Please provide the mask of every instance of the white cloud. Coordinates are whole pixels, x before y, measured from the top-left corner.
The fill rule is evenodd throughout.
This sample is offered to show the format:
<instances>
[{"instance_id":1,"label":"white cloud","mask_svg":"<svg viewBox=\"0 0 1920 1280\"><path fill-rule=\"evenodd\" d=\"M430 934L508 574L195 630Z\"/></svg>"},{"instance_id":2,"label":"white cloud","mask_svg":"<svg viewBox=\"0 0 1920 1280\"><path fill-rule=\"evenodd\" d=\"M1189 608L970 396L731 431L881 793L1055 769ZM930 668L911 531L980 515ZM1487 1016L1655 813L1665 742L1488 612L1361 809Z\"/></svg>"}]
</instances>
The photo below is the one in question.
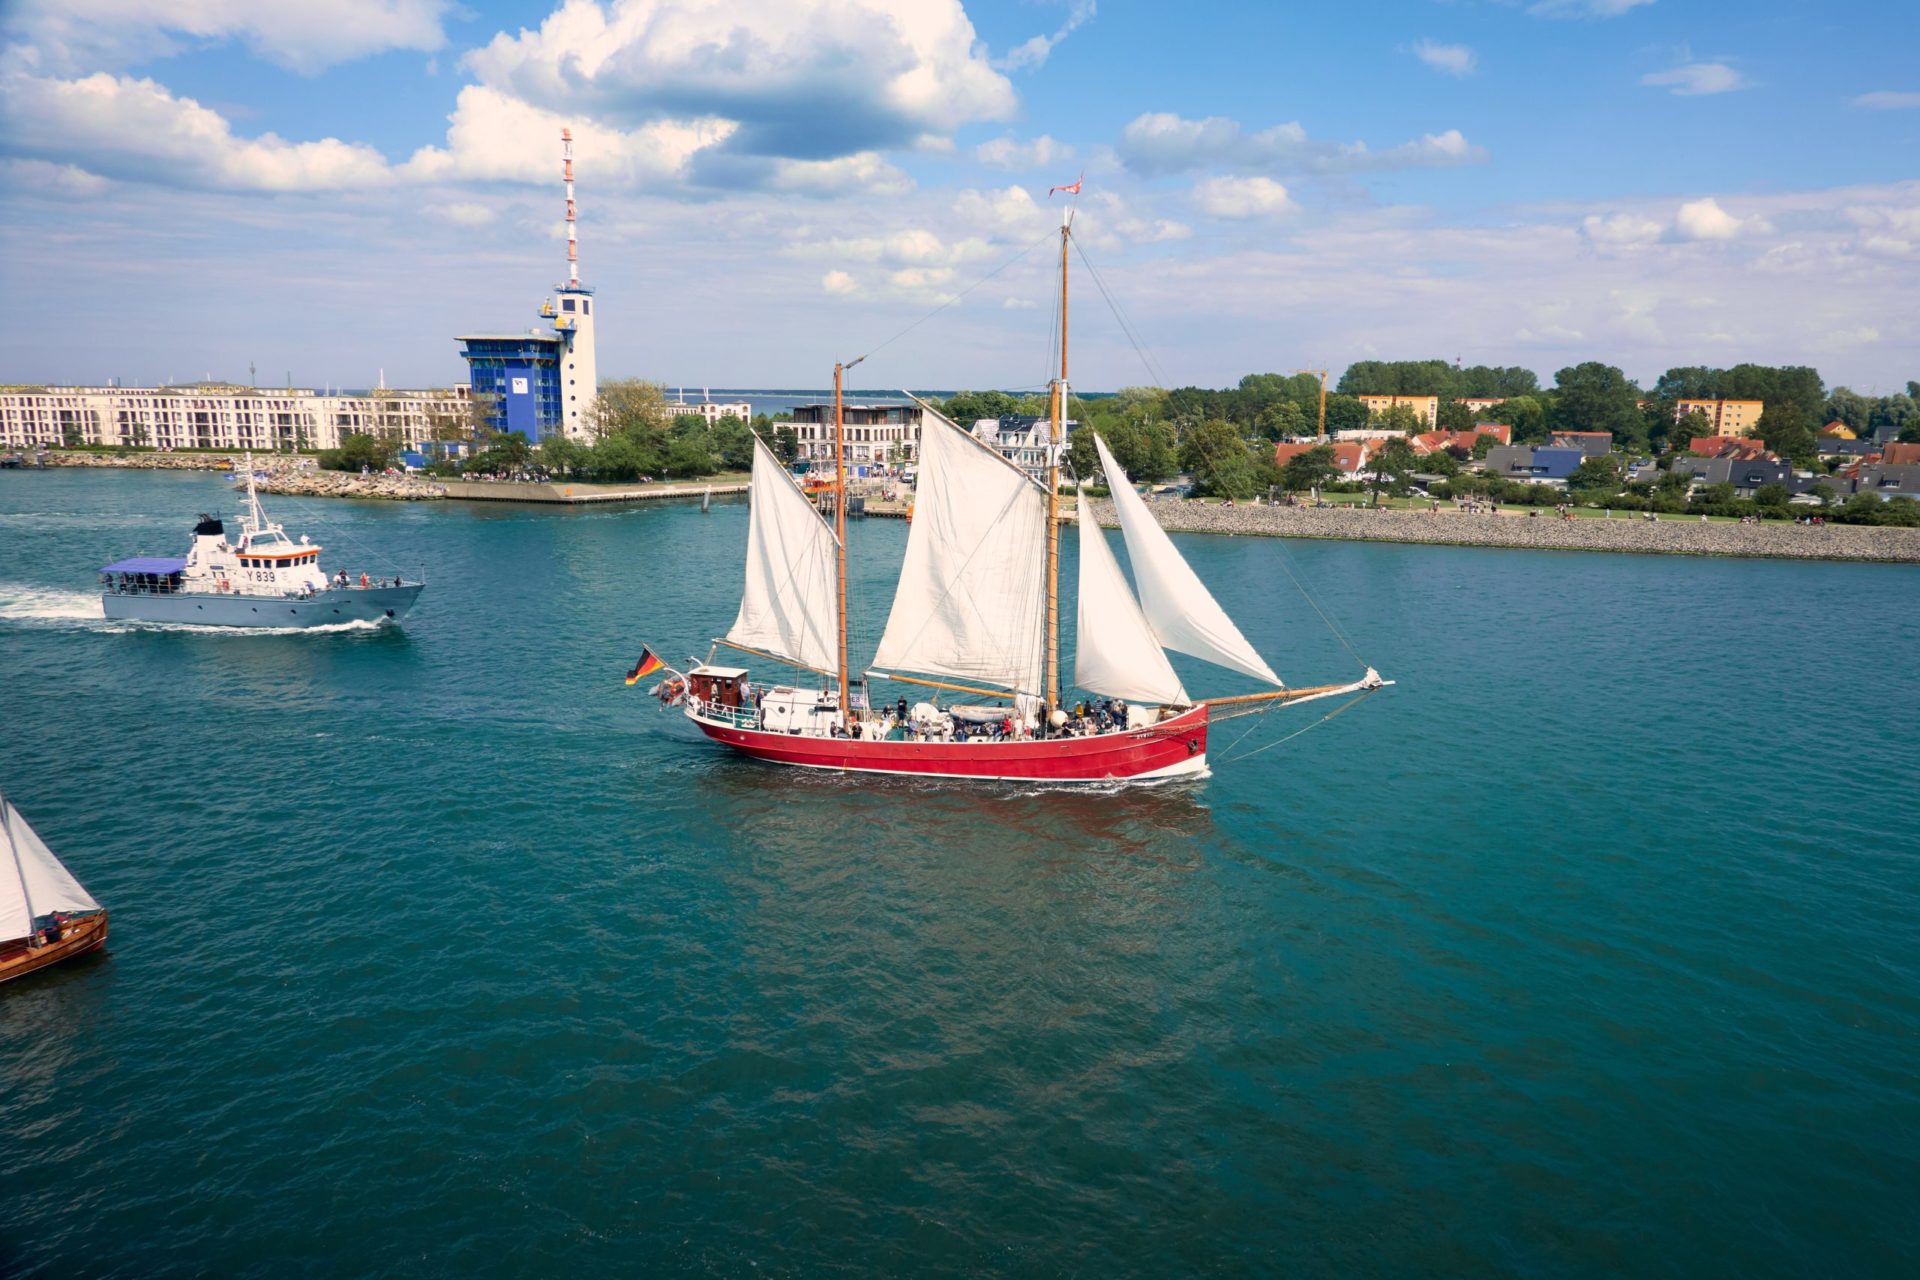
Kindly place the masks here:
<instances>
[{"instance_id":1,"label":"white cloud","mask_svg":"<svg viewBox=\"0 0 1920 1280\"><path fill-rule=\"evenodd\" d=\"M1868 109L1881 110L1914 109L1920 107L1920 92L1884 91L1876 91L1857 96L1851 101L1854 106Z\"/></svg>"},{"instance_id":2,"label":"white cloud","mask_svg":"<svg viewBox=\"0 0 1920 1280\"><path fill-rule=\"evenodd\" d=\"M1532 15L1556 18L1608 18L1620 16L1642 5L1651 4L1655 0L1539 0L1527 9Z\"/></svg>"},{"instance_id":3,"label":"white cloud","mask_svg":"<svg viewBox=\"0 0 1920 1280\"><path fill-rule=\"evenodd\" d=\"M239 41L263 59L309 75L338 63L392 49L432 52L447 43L441 20L452 7L451 0L151 0L23 0L12 7L4 24L9 36L37 50L42 68L63 72L124 65L181 52L183 42Z\"/></svg>"},{"instance_id":4,"label":"white cloud","mask_svg":"<svg viewBox=\"0 0 1920 1280\"><path fill-rule=\"evenodd\" d=\"M1640 77L1643 85L1668 88L1676 96L1697 96L1718 94L1752 87L1751 83L1739 71L1723 62L1691 62L1662 71L1649 73Z\"/></svg>"},{"instance_id":5,"label":"white cloud","mask_svg":"<svg viewBox=\"0 0 1920 1280\"><path fill-rule=\"evenodd\" d=\"M108 179L70 164L61 164L35 159L14 159L0 163L0 172L5 174L7 189L25 195L37 195L54 198L95 195L104 191L111 185Z\"/></svg>"},{"instance_id":6,"label":"white cloud","mask_svg":"<svg viewBox=\"0 0 1920 1280\"><path fill-rule=\"evenodd\" d=\"M1031 70L1044 65L1054 48L1075 30L1093 17L1096 10L1095 0L1073 0L1067 19L1052 35L1036 35L1013 49L995 65L1003 70Z\"/></svg>"},{"instance_id":7,"label":"white cloud","mask_svg":"<svg viewBox=\"0 0 1920 1280\"><path fill-rule=\"evenodd\" d=\"M12 75L0 80L0 113L13 121L4 144L33 158L74 161L98 173L167 185L233 191L286 192L366 188L388 180L387 162L374 148L330 138L293 143L269 132L250 139L235 135L225 117L191 99L178 97L153 81L98 73L75 81Z\"/></svg>"},{"instance_id":8,"label":"white cloud","mask_svg":"<svg viewBox=\"0 0 1920 1280\"><path fill-rule=\"evenodd\" d=\"M1605 216L1589 215L1582 221L1582 230L1587 239L1597 245L1620 248L1649 245L1659 240L1664 229L1661 223L1650 218L1628 213L1616 213Z\"/></svg>"},{"instance_id":9,"label":"white cloud","mask_svg":"<svg viewBox=\"0 0 1920 1280\"><path fill-rule=\"evenodd\" d=\"M820 281L822 289L830 295L847 296L857 292L858 286L855 278L843 270L834 269L824 274Z\"/></svg>"},{"instance_id":10,"label":"white cloud","mask_svg":"<svg viewBox=\"0 0 1920 1280\"><path fill-rule=\"evenodd\" d=\"M1469 143L1457 128L1379 151L1370 150L1364 142L1336 143L1311 140L1298 122L1280 124L1248 135L1236 121L1218 116L1195 120L1168 113L1147 113L1127 124L1117 152L1127 168L1149 177L1220 166L1271 173L1347 174L1419 167L1439 167L1485 162L1486 150Z\"/></svg>"},{"instance_id":11,"label":"white cloud","mask_svg":"<svg viewBox=\"0 0 1920 1280\"><path fill-rule=\"evenodd\" d=\"M1010 136L993 139L974 148L974 156L979 162L993 167L1011 170L1032 170L1064 162L1072 157L1074 150L1045 134L1026 142L1020 142Z\"/></svg>"},{"instance_id":12,"label":"white cloud","mask_svg":"<svg viewBox=\"0 0 1920 1280\"><path fill-rule=\"evenodd\" d=\"M587 115L624 129L662 120L718 118L735 126L711 159L750 158L822 161L910 145L927 134L946 135L963 124L1008 118L1017 101L1010 83L988 63L959 0L926 0L907 6L884 0L610 0L568 0L535 30L499 35L463 61L482 84L548 110ZM773 169L715 169L728 184L772 176Z\"/></svg>"},{"instance_id":13,"label":"white cloud","mask_svg":"<svg viewBox=\"0 0 1920 1280\"><path fill-rule=\"evenodd\" d=\"M1463 44L1442 44L1429 39L1422 39L1413 46L1413 52L1418 59L1433 69L1458 77L1470 76L1477 68L1477 55L1471 47Z\"/></svg>"},{"instance_id":14,"label":"white cloud","mask_svg":"<svg viewBox=\"0 0 1920 1280\"><path fill-rule=\"evenodd\" d=\"M422 147L404 166L405 177L425 181L506 181L552 185L557 179L560 129L570 127L574 133L576 162L585 192L684 180L694 155L727 139L734 127L731 122L712 117L655 121L627 131L588 117L559 115L483 85L468 85L459 92L444 147Z\"/></svg>"},{"instance_id":15,"label":"white cloud","mask_svg":"<svg viewBox=\"0 0 1920 1280\"><path fill-rule=\"evenodd\" d=\"M819 197L850 195L878 196L902 194L913 189L913 182L906 174L873 152L863 152L827 160L777 160L765 185L774 190Z\"/></svg>"},{"instance_id":16,"label":"white cloud","mask_svg":"<svg viewBox=\"0 0 1920 1280\"><path fill-rule=\"evenodd\" d=\"M1243 219L1271 217L1291 211L1296 208L1285 186L1268 177L1213 177L1196 184L1193 190L1193 202L1204 212L1218 218Z\"/></svg>"},{"instance_id":17,"label":"white cloud","mask_svg":"<svg viewBox=\"0 0 1920 1280\"><path fill-rule=\"evenodd\" d=\"M1772 230L1771 226L1759 217L1739 218L1725 211L1713 197L1681 204L1675 217L1674 230L1679 239L1693 241L1722 241Z\"/></svg>"},{"instance_id":18,"label":"white cloud","mask_svg":"<svg viewBox=\"0 0 1920 1280\"><path fill-rule=\"evenodd\" d=\"M496 219L496 211L489 206L473 202L451 202L442 204L433 204L425 207L426 213L456 225L474 227L488 225Z\"/></svg>"}]
</instances>

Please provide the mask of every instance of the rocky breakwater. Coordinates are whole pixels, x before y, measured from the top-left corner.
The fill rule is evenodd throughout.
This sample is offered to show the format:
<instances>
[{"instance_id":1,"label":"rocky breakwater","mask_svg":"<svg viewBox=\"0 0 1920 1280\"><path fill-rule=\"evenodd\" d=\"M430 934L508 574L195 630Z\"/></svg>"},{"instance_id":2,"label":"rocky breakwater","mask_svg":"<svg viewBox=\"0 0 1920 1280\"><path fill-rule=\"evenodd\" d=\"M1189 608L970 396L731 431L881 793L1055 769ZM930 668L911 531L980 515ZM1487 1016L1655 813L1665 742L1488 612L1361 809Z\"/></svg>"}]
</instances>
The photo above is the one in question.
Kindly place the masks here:
<instances>
[{"instance_id":1,"label":"rocky breakwater","mask_svg":"<svg viewBox=\"0 0 1920 1280\"><path fill-rule=\"evenodd\" d=\"M1259 505L1228 507L1192 501L1163 501L1150 505L1161 526L1170 531L1249 536L1272 536L1559 550L1920 563L1920 529L1832 525L1809 526L1783 522L1748 524L1686 520L1647 521L1621 512L1611 519L1583 518L1567 521L1546 510L1537 518L1514 514L1492 515L1446 511L1432 513ZM1099 524L1115 525L1111 503L1099 499L1093 508Z\"/></svg>"},{"instance_id":2,"label":"rocky breakwater","mask_svg":"<svg viewBox=\"0 0 1920 1280\"><path fill-rule=\"evenodd\" d=\"M139 452L120 453L88 450L48 450L37 452L29 450L24 455L25 463L30 466L42 463L49 467L78 467L212 471L228 472L241 465L243 454Z\"/></svg>"},{"instance_id":3,"label":"rocky breakwater","mask_svg":"<svg viewBox=\"0 0 1920 1280\"><path fill-rule=\"evenodd\" d=\"M408 475L345 473L309 467L273 467L256 486L263 493L294 496L403 501L439 500L446 497L445 486Z\"/></svg>"}]
</instances>

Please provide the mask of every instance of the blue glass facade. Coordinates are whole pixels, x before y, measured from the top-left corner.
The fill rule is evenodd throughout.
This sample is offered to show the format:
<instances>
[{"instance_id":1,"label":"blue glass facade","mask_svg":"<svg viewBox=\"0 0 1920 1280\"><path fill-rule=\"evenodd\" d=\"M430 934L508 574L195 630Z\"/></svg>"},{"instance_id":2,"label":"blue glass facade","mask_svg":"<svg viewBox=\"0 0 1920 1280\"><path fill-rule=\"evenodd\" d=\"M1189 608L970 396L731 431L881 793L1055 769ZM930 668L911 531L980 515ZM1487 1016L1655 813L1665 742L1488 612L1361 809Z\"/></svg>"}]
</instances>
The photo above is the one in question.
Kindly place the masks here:
<instances>
[{"instance_id":1,"label":"blue glass facade","mask_svg":"<svg viewBox=\"0 0 1920 1280\"><path fill-rule=\"evenodd\" d=\"M560 429L563 420L559 362L563 351L563 339L535 334L516 335L483 335L463 337L463 356L470 364L470 388L476 400L488 396L497 407L489 423L495 431L523 433L528 440L536 443Z\"/></svg>"}]
</instances>

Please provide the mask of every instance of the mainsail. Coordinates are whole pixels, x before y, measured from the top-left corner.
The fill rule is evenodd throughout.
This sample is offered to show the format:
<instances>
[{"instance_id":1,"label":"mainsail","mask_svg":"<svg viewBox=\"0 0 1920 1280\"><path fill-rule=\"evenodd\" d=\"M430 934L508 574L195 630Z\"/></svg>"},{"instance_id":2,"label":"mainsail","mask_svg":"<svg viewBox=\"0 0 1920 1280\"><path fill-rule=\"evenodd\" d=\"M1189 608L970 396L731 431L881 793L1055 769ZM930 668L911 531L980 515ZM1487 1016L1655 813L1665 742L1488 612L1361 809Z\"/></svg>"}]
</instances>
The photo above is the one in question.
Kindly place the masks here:
<instances>
[{"instance_id":1,"label":"mainsail","mask_svg":"<svg viewBox=\"0 0 1920 1280\"><path fill-rule=\"evenodd\" d=\"M100 910L99 904L80 885L4 796L0 796L0 941L28 937L33 931L33 919L55 912L83 912Z\"/></svg>"},{"instance_id":2,"label":"mainsail","mask_svg":"<svg viewBox=\"0 0 1920 1280\"><path fill-rule=\"evenodd\" d=\"M1044 605L1046 493L1013 464L945 418L929 410L923 424L912 525L892 609L873 663L876 668L961 677L1033 695L1043 692Z\"/></svg>"},{"instance_id":3,"label":"mainsail","mask_svg":"<svg viewBox=\"0 0 1920 1280\"><path fill-rule=\"evenodd\" d=\"M1284 684L1247 641L1192 570L1153 517L1097 432L1094 440L1128 550L1143 613L1160 645L1284 688Z\"/></svg>"},{"instance_id":4,"label":"mainsail","mask_svg":"<svg viewBox=\"0 0 1920 1280\"><path fill-rule=\"evenodd\" d=\"M1079 555L1078 596L1074 684L1089 691L1134 702L1182 706L1190 701L1138 603L1094 517L1083 487L1078 500Z\"/></svg>"},{"instance_id":5,"label":"mainsail","mask_svg":"<svg viewBox=\"0 0 1920 1280\"><path fill-rule=\"evenodd\" d=\"M744 588L739 613L726 637L729 642L766 652L827 673L837 673L836 592L836 539L832 529L807 499L766 444L756 435L750 494L750 516Z\"/></svg>"}]
</instances>

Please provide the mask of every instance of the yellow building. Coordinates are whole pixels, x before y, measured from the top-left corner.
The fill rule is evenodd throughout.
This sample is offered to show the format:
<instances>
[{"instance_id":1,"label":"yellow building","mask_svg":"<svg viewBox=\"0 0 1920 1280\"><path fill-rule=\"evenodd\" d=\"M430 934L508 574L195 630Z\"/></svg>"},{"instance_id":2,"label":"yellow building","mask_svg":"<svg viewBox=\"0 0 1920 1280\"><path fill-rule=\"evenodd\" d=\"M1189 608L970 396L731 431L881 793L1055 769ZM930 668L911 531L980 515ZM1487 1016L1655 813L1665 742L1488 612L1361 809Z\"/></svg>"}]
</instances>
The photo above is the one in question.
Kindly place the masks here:
<instances>
[{"instance_id":1,"label":"yellow building","mask_svg":"<svg viewBox=\"0 0 1920 1280\"><path fill-rule=\"evenodd\" d=\"M1711 434L1722 436L1745 436L1757 426L1765 408L1764 402L1756 400L1680 400L1676 407L1676 421L1682 420L1696 410L1705 416Z\"/></svg>"},{"instance_id":2,"label":"yellow building","mask_svg":"<svg viewBox=\"0 0 1920 1280\"><path fill-rule=\"evenodd\" d=\"M1412 407L1430 429L1436 427L1439 404L1439 396L1361 395L1357 397L1367 408L1370 415L1376 417L1395 405L1404 404Z\"/></svg>"}]
</instances>

